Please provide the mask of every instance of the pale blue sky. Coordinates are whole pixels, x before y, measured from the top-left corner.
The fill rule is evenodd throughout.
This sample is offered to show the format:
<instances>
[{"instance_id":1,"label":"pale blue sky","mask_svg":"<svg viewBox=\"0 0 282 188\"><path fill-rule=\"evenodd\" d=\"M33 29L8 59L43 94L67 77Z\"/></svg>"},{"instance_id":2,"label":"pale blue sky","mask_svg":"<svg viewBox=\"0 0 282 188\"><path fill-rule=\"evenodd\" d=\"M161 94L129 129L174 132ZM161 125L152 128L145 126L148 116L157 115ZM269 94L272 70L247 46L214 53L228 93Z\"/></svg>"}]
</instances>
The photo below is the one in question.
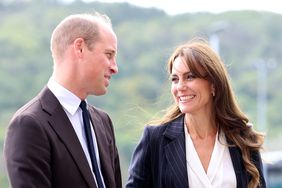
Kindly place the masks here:
<instances>
[{"instance_id":1,"label":"pale blue sky","mask_svg":"<svg viewBox=\"0 0 282 188\"><path fill-rule=\"evenodd\" d=\"M94 1L107 2L127 2L138 6L145 7L154 7L165 10L169 14L173 15L181 13L205 11L213 13L218 13L231 10L260 10L269 11L277 13L282 14L282 8L280 0L82 0L88 2ZM67 1L74 1L72 0L64 0Z\"/></svg>"}]
</instances>

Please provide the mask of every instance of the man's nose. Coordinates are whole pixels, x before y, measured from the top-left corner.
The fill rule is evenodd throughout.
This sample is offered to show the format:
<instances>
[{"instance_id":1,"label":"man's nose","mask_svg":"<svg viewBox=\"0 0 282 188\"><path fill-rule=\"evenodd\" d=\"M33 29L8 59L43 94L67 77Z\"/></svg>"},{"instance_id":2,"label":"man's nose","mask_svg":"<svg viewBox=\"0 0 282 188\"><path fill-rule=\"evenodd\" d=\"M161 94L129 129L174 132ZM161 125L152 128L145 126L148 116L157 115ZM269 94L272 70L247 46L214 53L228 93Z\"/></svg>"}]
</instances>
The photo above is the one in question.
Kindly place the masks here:
<instances>
[{"instance_id":1,"label":"man's nose","mask_svg":"<svg viewBox=\"0 0 282 188\"><path fill-rule=\"evenodd\" d=\"M118 72L118 66L115 59L111 62L110 68L111 70L112 75L113 74L117 74Z\"/></svg>"}]
</instances>

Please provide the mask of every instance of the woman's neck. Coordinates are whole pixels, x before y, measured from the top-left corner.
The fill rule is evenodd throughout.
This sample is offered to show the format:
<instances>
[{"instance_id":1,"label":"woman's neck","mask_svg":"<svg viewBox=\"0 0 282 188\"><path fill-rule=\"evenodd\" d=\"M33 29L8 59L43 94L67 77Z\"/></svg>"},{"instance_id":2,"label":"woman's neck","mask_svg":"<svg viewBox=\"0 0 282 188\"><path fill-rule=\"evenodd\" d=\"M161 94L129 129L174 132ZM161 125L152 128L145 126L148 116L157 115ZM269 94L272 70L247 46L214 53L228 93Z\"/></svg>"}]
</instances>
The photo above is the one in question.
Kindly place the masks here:
<instances>
[{"instance_id":1,"label":"woman's neck","mask_svg":"<svg viewBox=\"0 0 282 188\"><path fill-rule=\"evenodd\" d=\"M193 138L205 139L211 136L213 137L216 136L217 131L217 127L214 118L203 116L205 117L199 117L189 114L185 114L185 124L190 135Z\"/></svg>"}]
</instances>

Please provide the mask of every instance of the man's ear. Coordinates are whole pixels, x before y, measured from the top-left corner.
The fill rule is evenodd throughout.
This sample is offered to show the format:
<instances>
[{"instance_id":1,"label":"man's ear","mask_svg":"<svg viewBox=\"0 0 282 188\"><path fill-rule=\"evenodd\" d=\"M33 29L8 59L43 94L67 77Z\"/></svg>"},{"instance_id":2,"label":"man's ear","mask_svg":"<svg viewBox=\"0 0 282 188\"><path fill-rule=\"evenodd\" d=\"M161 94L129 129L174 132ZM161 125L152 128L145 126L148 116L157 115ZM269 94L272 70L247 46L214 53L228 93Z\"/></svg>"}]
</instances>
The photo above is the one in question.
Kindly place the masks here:
<instances>
[{"instance_id":1,"label":"man's ear","mask_svg":"<svg viewBox=\"0 0 282 188\"><path fill-rule=\"evenodd\" d=\"M77 38L73 43L73 45L74 51L77 57L82 57L83 52L84 48L84 39L82 38Z\"/></svg>"}]
</instances>

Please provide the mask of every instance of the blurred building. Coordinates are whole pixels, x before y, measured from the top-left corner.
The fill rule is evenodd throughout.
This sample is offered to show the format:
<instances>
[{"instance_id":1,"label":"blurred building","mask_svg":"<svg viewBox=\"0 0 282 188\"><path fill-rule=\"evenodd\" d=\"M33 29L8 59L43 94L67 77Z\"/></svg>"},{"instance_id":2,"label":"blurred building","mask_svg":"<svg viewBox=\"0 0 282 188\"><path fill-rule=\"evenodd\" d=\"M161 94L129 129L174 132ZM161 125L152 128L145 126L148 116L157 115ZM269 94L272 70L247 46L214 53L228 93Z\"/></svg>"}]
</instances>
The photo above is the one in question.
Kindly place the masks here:
<instances>
[{"instance_id":1,"label":"blurred building","mask_svg":"<svg viewBox=\"0 0 282 188\"><path fill-rule=\"evenodd\" d=\"M267 186L269 188L282 188L282 151L274 151L276 152L272 152L262 153L262 156L264 164L264 169Z\"/></svg>"}]
</instances>

